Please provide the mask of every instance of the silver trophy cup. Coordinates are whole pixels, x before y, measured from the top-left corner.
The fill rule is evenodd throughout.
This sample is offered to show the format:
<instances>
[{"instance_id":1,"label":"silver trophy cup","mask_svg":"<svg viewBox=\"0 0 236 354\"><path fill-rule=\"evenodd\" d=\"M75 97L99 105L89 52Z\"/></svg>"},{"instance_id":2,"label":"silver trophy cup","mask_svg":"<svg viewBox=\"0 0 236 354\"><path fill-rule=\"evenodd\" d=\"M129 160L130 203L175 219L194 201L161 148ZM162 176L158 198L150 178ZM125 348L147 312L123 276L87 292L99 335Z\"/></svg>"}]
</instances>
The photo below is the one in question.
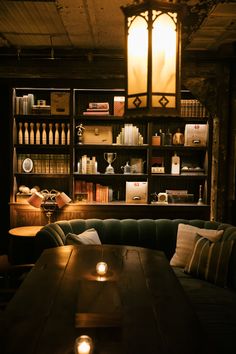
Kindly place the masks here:
<instances>
[{"instance_id":1,"label":"silver trophy cup","mask_svg":"<svg viewBox=\"0 0 236 354\"><path fill-rule=\"evenodd\" d=\"M117 153L113 153L107 152L108 153L104 153L104 159L108 162L108 166L106 167L105 174L114 174L114 169L111 164L113 163L117 156Z\"/></svg>"}]
</instances>

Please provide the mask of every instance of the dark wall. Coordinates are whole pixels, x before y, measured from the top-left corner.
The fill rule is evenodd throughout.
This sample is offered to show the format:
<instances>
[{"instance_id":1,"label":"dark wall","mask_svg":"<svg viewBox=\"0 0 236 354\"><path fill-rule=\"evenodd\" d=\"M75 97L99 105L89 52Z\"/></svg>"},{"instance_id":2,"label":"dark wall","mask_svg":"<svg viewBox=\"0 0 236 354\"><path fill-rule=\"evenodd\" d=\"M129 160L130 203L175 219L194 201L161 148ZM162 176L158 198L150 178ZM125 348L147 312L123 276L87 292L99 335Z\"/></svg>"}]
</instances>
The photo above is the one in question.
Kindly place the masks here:
<instances>
[{"instance_id":1,"label":"dark wall","mask_svg":"<svg viewBox=\"0 0 236 354\"><path fill-rule=\"evenodd\" d=\"M10 183L10 155L11 143L10 120L10 111L9 113L10 105L10 98L9 87L7 83L3 81L0 81L0 167L1 165L0 172L1 181L0 186L0 211L1 215L0 246L0 254L6 252L8 243L9 216L9 208L8 201L9 203Z\"/></svg>"}]
</instances>

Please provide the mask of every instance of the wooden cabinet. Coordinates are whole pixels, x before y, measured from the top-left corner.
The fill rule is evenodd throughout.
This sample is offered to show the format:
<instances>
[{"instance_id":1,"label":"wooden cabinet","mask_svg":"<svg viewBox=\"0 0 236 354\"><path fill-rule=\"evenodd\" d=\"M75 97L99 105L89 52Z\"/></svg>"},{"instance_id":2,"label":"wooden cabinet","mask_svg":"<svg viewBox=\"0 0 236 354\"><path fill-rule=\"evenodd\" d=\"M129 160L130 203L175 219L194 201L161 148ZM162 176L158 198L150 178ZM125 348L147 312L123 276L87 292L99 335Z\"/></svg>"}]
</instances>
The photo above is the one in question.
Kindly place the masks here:
<instances>
[{"instance_id":1,"label":"wooden cabinet","mask_svg":"<svg viewBox=\"0 0 236 354\"><path fill-rule=\"evenodd\" d=\"M72 205L61 212L63 218L82 217L81 210L86 209L86 217L116 217L121 218L136 217L186 217L186 209L189 215L209 219L211 148L212 132L211 119L205 112L205 108L187 92L184 93L182 104L182 115L178 117L125 117L123 113L124 90L118 89L36 88L13 88L13 114L12 125L13 129L12 182L10 203L11 211L11 227L22 223L16 216L22 213L32 211L34 218L23 223L44 224L38 210L35 218L35 210L27 205L27 199L35 186L43 189L63 191L71 197ZM202 135L196 137L190 129L198 128L205 129L207 133L202 141ZM144 193L138 192L144 187ZM62 218L58 212L56 218Z\"/></svg>"}]
</instances>

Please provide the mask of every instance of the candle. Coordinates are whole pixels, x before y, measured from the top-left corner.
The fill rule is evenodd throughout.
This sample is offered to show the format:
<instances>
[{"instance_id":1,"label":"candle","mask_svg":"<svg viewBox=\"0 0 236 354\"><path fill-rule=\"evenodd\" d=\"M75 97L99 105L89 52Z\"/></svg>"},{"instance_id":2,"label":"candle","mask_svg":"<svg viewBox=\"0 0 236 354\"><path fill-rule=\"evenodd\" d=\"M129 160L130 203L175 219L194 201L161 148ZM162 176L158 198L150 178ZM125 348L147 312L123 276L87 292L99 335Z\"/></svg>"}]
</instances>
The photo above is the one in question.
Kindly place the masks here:
<instances>
[{"instance_id":1,"label":"candle","mask_svg":"<svg viewBox=\"0 0 236 354\"><path fill-rule=\"evenodd\" d=\"M108 269L107 263L103 262L98 262L100 263L97 263L96 267L96 271L98 275L102 276L106 274Z\"/></svg>"},{"instance_id":2,"label":"candle","mask_svg":"<svg viewBox=\"0 0 236 354\"><path fill-rule=\"evenodd\" d=\"M75 354L92 354L93 349L93 345L92 340L89 336L85 335L82 335L76 339L75 346Z\"/></svg>"}]
</instances>

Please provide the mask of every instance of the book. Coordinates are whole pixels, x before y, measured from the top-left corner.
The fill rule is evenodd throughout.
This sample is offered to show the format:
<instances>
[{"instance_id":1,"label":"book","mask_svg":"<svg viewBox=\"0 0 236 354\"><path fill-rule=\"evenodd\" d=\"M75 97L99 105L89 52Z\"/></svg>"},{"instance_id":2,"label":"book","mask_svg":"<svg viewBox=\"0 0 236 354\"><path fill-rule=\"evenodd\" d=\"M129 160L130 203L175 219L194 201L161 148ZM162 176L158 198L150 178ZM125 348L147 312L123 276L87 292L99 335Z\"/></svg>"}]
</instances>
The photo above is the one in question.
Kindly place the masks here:
<instances>
[{"instance_id":1,"label":"book","mask_svg":"<svg viewBox=\"0 0 236 354\"><path fill-rule=\"evenodd\" d=\"M89 102L88 108L91 109L98 109L109 110L109 102Z\"/></svg>"}]
</instances>

